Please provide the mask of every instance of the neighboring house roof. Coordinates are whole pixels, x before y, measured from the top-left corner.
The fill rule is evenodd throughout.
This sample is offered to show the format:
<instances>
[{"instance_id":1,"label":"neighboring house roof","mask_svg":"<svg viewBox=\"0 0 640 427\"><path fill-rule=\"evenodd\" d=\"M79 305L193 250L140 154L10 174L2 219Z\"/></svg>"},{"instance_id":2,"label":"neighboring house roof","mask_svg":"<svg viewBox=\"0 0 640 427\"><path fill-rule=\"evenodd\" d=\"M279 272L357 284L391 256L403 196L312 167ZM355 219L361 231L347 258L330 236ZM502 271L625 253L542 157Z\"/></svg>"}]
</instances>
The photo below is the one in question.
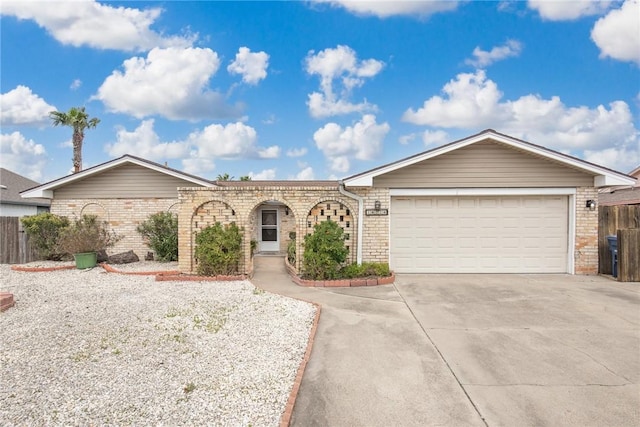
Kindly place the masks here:
<instances>
[{"instance_id":1,"label":"neighboring house roof","mask_svg":"<svg viewBox=\"0 0 640 427\"><path fill-rule=\"evenodd\" d=\"M640 204L640 187L633 187L629 188L621 189L606 193L599 193L599 203L601 206L624 205Z\"/></svg>"},{"instance_id":2,"label":"neighboring house roof","mask_svg":"<svg viewBox=\"0 0 640 427\"><path fill-rule=\"evenodd\" d=\"M492 140L551 161L594 175L594 187L600 187L618 185L633 185L635 182L634 178L619 172L587 162L583 160L554 151L541 146L537 145L488 129L477 134L425 152L355 175L343 179L345 185L355 187L359 186L368 187L372 186L374 178L405 167L484 141Z\"/></svg>"},{"instance_id":3,"label":"neighboring house roof","mask_svg":"<svg viewBox=\"0 0 640 427\"><path fill-rule=\"evenodd\" d=\"M603 189L599 195L599 204L603 206L620 205L640 204L640 166L629 172L629 176L636 178L635 185L627 186L619 186Z\"/></svg>"},{"instance_id":4,"label":"neighboring house roof","mask_svg":"<svg viewBox=\"0 0 640 427\"><path fill-rule=\"evenodd\" d=\"M147 168L158 172L190 182L198 186L202 186L209 187L214 186L214 182L192 175L188 174L166 166L137 157L129 155L125 155L121 157L64 177L58 179L29 189L20 193L21 197L36 197L53 198L53 191L56 189L91 176L125 164L132 164Z\"/></svg>"},{"instance_id":5,"label":"neighboring house roof","mask_svg":"<svg viewBox=\"0 0 640 427\"><path fill-rule=\"evenodd\" d=\"M32 206L39 206L50 207L50 201L45 199L23 198L20 196L20 192L38 185L39 183L9 170L4 168L0 168L0 203L4 204L8 204Z\"/></svg>"}]
</instances>

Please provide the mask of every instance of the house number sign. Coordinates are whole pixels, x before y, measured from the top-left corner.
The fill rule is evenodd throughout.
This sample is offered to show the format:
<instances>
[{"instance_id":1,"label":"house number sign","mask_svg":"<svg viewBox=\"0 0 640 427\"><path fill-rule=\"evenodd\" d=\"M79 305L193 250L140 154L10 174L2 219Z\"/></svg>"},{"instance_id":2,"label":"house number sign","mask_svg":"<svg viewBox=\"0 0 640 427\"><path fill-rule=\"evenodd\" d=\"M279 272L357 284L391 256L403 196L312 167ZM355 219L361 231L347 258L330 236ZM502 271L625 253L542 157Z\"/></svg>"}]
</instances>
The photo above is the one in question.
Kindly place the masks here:
<instances>
[{"instance_id":1,"label":"house number sign","mask_svg":"<svg viewBox=\"0 0 640 427\"><path fill-rule=\"evenodd\" d=\"M365 209L365 215L368 216L384 216L388 215L388 209Z\"/></svg>"}]
</instances>

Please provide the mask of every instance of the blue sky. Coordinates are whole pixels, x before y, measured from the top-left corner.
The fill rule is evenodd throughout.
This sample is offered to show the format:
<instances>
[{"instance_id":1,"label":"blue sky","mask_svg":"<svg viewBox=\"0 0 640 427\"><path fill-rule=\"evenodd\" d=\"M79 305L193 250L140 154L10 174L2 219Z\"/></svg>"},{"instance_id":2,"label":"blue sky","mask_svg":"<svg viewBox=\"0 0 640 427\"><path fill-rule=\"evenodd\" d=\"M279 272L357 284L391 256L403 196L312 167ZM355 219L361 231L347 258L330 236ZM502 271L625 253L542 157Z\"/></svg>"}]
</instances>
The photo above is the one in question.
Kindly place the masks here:
<instances>
[{"instance_id":1,"label":"blue sky","mask_svg":"<svg viewBox=\"0 0 640 427\"><path fill-rule=\"evenodd\" d=\"M408 1L311 1L273 2L205 1L124 2L3 0L1 5L1 166L44 183L68 174L72 168L71 128L52 127L47 113L84 105L91 117L101 118L99 126L86 132L83 154L84 169L128 153L209 179L226 172L233 176L251 175L254 179L315 179L342 178L461 138L489 128L626 173L640 164L640 6L638 1Z\"/></svg>"}]
</instances>

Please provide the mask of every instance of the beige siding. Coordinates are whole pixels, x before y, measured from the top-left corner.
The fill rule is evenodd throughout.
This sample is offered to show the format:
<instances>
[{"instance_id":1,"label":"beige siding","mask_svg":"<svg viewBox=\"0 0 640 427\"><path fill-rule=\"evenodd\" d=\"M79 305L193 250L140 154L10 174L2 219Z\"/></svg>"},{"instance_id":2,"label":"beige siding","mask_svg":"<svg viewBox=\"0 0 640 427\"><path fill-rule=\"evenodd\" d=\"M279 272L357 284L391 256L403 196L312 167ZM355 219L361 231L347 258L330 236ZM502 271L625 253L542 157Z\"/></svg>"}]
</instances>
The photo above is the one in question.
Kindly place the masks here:
<instances>
[{"instance_id":1,"label":"beige siding","mask_svg":"<svg viewBox=\"0 0 640 427\"><path fill-rule=\"evenodd\" d=\"M177 187L194 187L196 184L143 167L131 164L126 164L69 184L54 191L54 199L62 200L75 199L116 199L139 198L177 198Z\"/></svg>"},{"instance_id":2,"label":"beige siding","mask_svg":"<svg viewBox=\"0 0 640 427\"><path fill-rule=\"evenodd\" d=\"M403 188L447 188L470 187L566 187L593 186L593 176L568 167L518 150L499 143L487 141L469 146L374 178L374 187Z\"/></svg>"}]
</instances>

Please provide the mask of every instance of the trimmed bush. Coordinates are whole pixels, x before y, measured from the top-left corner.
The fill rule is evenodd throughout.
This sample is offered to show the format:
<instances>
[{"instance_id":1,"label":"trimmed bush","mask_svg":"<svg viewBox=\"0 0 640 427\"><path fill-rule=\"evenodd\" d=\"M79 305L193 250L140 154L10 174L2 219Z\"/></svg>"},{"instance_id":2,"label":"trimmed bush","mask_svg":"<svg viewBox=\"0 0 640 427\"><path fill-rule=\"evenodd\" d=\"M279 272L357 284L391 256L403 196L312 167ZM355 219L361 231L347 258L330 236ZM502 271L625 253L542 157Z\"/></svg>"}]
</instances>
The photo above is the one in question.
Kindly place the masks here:
<instances>
[{"instance_id":1,"label":"trimmed bush","mask_svg":"<svg viewBox=\"0 0 640 427\"><path fill-rule=\"evenodd\" d=\"M62 230L70 225L68 218L59 216L48 212L30 216L24 217L20 219L25 231L29 237L31 244L35 247L38 252L39 256L47 260L61 260L65 254L58 249L57 242Z\"/></svg>"},{"instance_id":2,"label":"trimmed bush","mask_svg":"<svg viewBox=\"0 0 640 427\"><path fill-rule=\"evenodd\" d=\"M145 239L145 243L155 252L156 259L161 262L178 261L178 220L177 215L167 212L159 212L149 216L147 220L138 225L136 229Z\"/></svg>"},{"instance_id":3,"label":"trimmed bush","mask_svg":"<svg viewBox=\"0 0 640 427\"><path fill-rule=\"evenodd\" d=\"M209 226L204 229L197 234L196 239L195 257L198 263L197 268L198 274L207 276L239 274L239 262L243 255L242 248L242 231L234 222L223 227L218 221L215 225Z\"/></svg>"},{"instance_id":4,"label":"trimmed bush","mask_svg":"<svg viewBox=\"0 0 640 427\"><path fill-rule=\"evenodd\" d=\"M340 278L350 279L354 278L375 277L387 277L391 275L389 267L387 263L379 263L367 262L360 265L355 263L348 265L341 269L340 274Z\"/></svg>"},{"instance_id":5,"label":"trimmed bush","mask_svg":"<svg viewBox=\"0 0 640 427\"><path fill-rule=\"evenodd\" d=\"M348 253L348 249L344 246L345 237L342 228L334 221L328 220L315 225L313 233L305 236L304 241L303 268L304 276L309 279L316 280L329 280L338 278L340 267L346 260Z\"/></svg>"}]
</instances>

